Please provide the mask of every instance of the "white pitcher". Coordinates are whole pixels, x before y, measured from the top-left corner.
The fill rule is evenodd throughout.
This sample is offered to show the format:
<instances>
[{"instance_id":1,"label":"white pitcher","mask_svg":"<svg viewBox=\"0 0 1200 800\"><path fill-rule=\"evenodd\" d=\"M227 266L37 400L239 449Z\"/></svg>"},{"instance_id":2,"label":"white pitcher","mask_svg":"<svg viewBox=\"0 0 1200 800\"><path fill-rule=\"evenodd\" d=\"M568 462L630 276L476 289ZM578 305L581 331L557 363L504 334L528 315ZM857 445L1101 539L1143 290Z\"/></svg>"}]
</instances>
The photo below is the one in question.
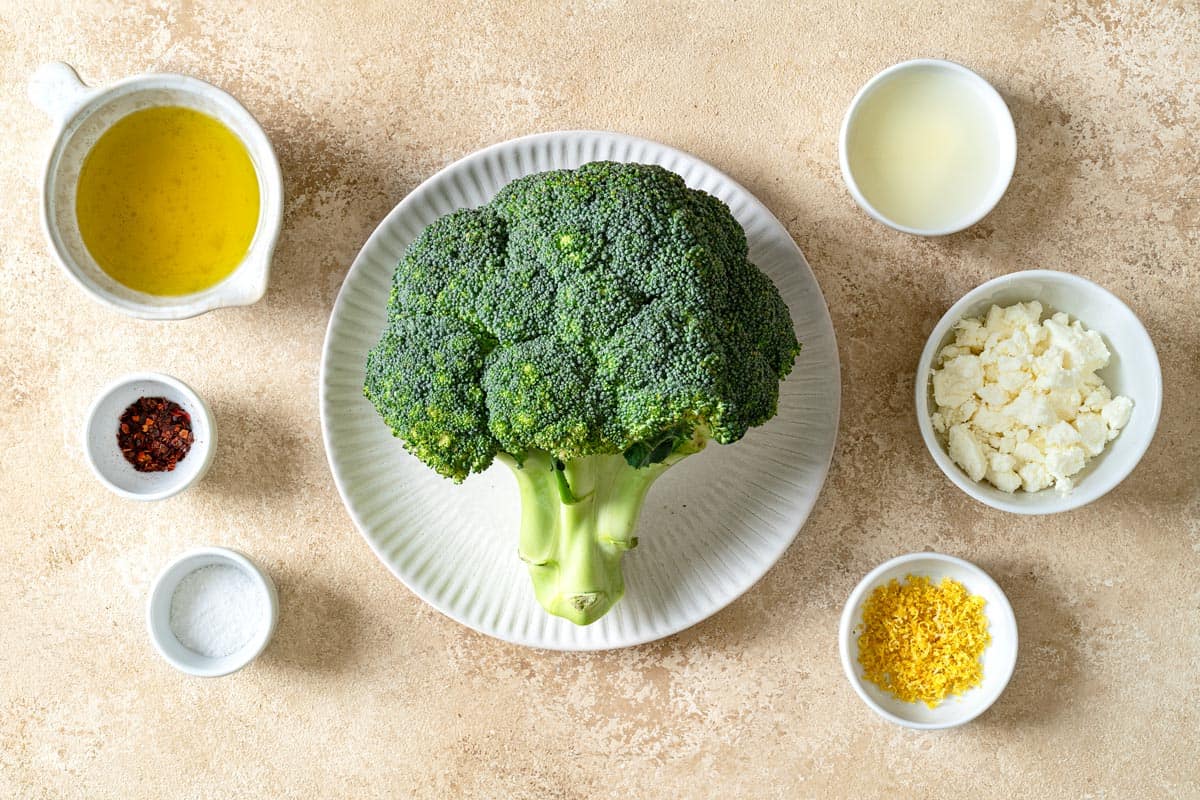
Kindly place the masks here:
<instances>
[{"instance_id":1,"label":"white pitcher","mask_svg":"<svg viewBox=\"0 0 1200 800\"><path fill-rule=\"evenodd\" d=\"M282 223L282 180L279 165L269 139L253 116L229 94L201 80L179 74L161 73L134 76L102 88L87 87L69 65L54 61L39 68L29 83L29 99L55 121L56 132L43 175L41 218L52 251L69 276L93 298L127 315L147 319L185 319L220 307L248 305L260 299L266 291L272 257ZM156 106L184 106L217 118L240 139L250 156L258 178L260 207L256 230L249 249L236 269L226 279L202 291L180 296L158 296L136 291L118 282L101 269L83 243L76 215L76 192L81 168L87 153L109 127L132 112Z\"/></svg>"}]
</instances>

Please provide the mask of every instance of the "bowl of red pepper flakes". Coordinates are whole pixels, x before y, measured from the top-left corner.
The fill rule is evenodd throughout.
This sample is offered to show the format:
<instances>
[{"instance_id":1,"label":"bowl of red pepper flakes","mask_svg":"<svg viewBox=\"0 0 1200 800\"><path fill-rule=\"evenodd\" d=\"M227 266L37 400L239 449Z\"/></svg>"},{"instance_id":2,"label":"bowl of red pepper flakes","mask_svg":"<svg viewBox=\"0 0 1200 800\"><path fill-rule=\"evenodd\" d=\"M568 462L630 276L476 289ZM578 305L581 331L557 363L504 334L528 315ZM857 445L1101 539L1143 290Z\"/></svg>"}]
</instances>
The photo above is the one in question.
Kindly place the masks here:
<instances>
[{"instance_id":1,"label":"bowl of red pepper flakes","mask_svg":"<svg viewBox=\"0 0 1200 800\"><path fill-rule=\"evenodd\" d=\"M199 481L207 471L215 451L216 427L211 412L197 393L179 379L160 373L134 373L122 377L102 390L89 410L84 430L84 447L89 464L100 482L119 496L136 500L159 500L175 495Z\"/></svg>"}]
</instances>

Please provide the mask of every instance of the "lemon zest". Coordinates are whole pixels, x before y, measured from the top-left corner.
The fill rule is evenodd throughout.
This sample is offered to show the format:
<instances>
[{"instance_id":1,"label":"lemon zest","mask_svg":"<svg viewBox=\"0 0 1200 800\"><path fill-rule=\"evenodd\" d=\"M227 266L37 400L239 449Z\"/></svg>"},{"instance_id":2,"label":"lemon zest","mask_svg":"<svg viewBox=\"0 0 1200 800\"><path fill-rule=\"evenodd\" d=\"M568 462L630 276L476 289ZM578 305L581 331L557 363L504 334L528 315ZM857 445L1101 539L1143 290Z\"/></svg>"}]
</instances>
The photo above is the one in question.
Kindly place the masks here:
<instances>
[{"instance_id":1,"label":"lemon zest","mask_svg":"<svg viewBox=\"0 0 1200 800\"><path fill-rule=\"evenodd\" d=\"M948 697L960 695L982 683L982 667L980 657L991 641L982 597L971 595L961 583L947 577L934 585L928 577L907 575L903 584L894 579L876 588L864 604L862 625L860 629L858 660L864 670L864 678L903 702L923 702L934 709Z\"/></svg>"}]
</instances>

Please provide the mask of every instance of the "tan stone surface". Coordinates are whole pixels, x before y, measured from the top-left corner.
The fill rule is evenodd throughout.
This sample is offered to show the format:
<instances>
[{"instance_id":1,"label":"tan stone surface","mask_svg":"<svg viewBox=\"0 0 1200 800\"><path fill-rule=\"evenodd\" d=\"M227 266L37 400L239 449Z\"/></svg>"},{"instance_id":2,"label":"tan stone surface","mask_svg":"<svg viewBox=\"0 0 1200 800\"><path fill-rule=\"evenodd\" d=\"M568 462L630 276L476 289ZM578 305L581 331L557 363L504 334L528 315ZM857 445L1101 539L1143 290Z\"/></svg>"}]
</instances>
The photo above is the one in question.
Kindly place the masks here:
<instances>
[{"instance_id":1,"label":"tan stone surface","mask_svg":"<svg viewBox=\"0 0 1200 800\"><path fill-rule=\"evenodd\" d=\"M0 4L0 331L0 565L0 797L884 797L906 788L916 796L1104 798L1200 797L1200 581L1198 241L1200 237L1200 10L1195 3L993 3L629 4L618 2L362 5L197 3L39 8L9 0ZM431 172L478 147L524 133L569 127L611 128L663 141L697 154L743 181L784 221L811 261L837 325L844 373L845 408L832 475L816 511L782 562L740 601L700 626L658 644L602 655L558 655L518 649L474 634L425 607L374 558L341 507L323 455L317 413L317 367L327 316L350 260L380 217ZM277 147L287 183L286 221L269 295L258 305L173 324L130 321L89 302L51 262L36 219L39 175L51 125L25 101L25 79L41 61L66 59L97 84L149 69L188 72L228 88L260 118ZM1106 499L1060 518L1020 519L974 504L940 475L918 438L909 390L922 341L944 309L976 283L1034 265L1075 271L1109 286L1141 315L1160 350L1166 389L1161 429L1141 467ZM978 722L951 732L922 735L877 720L844 681L834 638L842 602L860 576L888 556L924 547L962 555L989 569L1013 600L1021 631L1020 663L1008 692ZM996 212L969 232L931 242L873 224L849 199L836 170L836 130L851 93L878 68L919 55L954 57L991 78L1012 106L1021 147L1016 177ZM222 439L210 477L183 497L141 506L114 498L88 474L76 436L85 407L101 384L134 368L164 369L193 384L214 406ZM176 673L153 653L143 627L144 598L153 575L177 551L203 543L235 545L256 556L278 580L283 608L276 639L258 663L230 678L202 682Z\"/></svg>"}]
</instances>

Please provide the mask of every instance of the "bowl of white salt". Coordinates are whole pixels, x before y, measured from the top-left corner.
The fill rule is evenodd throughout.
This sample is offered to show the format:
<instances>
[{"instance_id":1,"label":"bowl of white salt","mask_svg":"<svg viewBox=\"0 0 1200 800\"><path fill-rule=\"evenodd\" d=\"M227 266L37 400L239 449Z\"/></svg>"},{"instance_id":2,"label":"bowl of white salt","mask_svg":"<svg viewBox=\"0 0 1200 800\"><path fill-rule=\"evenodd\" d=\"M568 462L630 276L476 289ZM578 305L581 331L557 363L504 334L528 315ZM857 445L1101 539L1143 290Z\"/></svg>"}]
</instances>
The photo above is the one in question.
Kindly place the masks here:
<instances>
[{"instance_id":1,"label":"bowl of white salt","mask_svg":"<svg viewBox=\"0 0 1200 800\"><path fill-rule=\"evenodd\" d=\"M151 590L147 610L148 629L155 647L168 663L187 674L203 677L216 677L230 674L249 664L265 649L274 631L278 614L277 592L271 578L249 558L238 551L219 547L205 547L188 551L174 560L159 574Z\"/></svg>"}]
</instances>

